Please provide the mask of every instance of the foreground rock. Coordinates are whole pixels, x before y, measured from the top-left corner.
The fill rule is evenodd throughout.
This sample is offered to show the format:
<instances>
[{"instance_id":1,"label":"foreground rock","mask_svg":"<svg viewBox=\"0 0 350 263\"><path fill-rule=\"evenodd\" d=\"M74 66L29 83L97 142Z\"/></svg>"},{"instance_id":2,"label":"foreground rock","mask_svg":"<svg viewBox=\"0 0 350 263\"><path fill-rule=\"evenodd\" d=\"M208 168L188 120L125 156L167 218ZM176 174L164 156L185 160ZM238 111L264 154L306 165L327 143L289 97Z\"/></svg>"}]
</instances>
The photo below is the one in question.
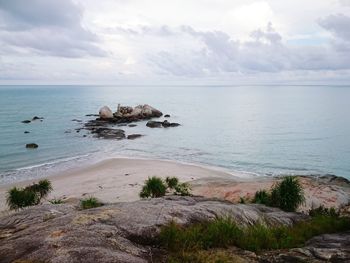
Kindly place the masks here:
<instances>
[{"instance_id":1,"label":"foreground rock","mask_svg":"<svg viewBox=\"0 0 350 263\"><path fill-rule=\"evenodd\" d=\"M270 208L260 205L237 205L219 201L201 198L170 196L169 197L125 203L117 203L93 209L80 211L70 205L43 205L31 208L12 214L0 217L0 256L1 262L12 262L16 260L30 260L34 262L126 262L153 262L164 262L162 258L155 259L159 250L152 246L162 226L173 220L183 225L210 220L220 216L230 216L240 225L254 224L260 222L270 225L290 225L305 218L303 214L287 213L275 208Z\"/></svg>"}]
</instances>

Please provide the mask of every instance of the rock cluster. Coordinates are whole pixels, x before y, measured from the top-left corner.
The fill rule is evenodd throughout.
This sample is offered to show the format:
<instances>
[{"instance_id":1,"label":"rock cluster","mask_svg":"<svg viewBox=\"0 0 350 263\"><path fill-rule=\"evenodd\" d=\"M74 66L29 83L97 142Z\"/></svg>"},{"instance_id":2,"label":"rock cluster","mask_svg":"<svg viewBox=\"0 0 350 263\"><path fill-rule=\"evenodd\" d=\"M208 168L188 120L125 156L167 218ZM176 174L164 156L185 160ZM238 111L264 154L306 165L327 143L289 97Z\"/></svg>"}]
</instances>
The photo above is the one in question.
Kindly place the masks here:
<instances>
[{"instance_id":1,"label":"rock cluster","mask_svg":"<svg viewBox=\"0 0 350 263\"><path fill-rule=\"evenodd\" d=\"M139 105L135 107L126 106L122 106L118 105L117 111L113 113L111 109L106 106L102 107L99 111L99 118L89 121L85 123L83 129L87 130L97 138L112 139L118 139L118 140L126 138L129 139L134 139L138 138L142 136L141 134L133 134L126 136L124 131L120 129L113 128L113 125L122 126L135 127L138 125L131 123L133 122L151 119L152 118L158 118L162 116L162 112L155 108L147 104ZM181 125L177 123L171 123L165 120L161 122L155 121L151 121L147 122L147 126L152 128L159 127L175 127ZM92 113L86 116L94 116ZM167 117L171 117L168 114ZM78 121L75 118L74 121ZM81 130L81 128L76 131Z\"/></svg>"}]
</instances>

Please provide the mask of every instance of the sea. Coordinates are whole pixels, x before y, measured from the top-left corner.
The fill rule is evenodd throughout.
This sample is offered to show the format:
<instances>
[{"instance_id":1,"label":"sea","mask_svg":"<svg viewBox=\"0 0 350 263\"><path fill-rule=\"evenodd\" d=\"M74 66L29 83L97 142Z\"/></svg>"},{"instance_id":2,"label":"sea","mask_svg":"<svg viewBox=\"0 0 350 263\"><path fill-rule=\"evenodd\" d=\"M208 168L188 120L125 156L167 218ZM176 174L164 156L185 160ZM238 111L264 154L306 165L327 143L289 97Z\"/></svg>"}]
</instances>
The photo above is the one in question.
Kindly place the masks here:
<instances>
[{"instance_id":1,"label":"sea","mask_svg":"<svg viewBox=\"0 0 350 263\"><path fill-rule=\"evenodd\" d=\"M163 159L219 167L234 173L251 174L259 176L298 175L317 175L332 174L350 179L350 86L311 85L305 86L272 85L268 86L222 86L218 85L202 86L188 85L170 86L164 85L146 86L142 85L112 86L80 86L23 85L19 86L0 86L0 184L48 176L67 170L89 165L108 158L121 157ZM115 112L119 103L123 105L135 106L141 104L148 104L171 116L168 121L180 123L179 127L154 129L146 127L146 121L138 122L136 127L122 126L127 135L137 133L145 135L135 140L109 140L94 138L86 130L76 131L87 121L97 117L85 115L97 114L100 108L106 104ZM22 120L31 119L35 116L43 117L43 121L37 120L25 125ZM40 146L36 149L26 149L26 143L35 143ZM71 121L75 119L83 122Z\"/></svg>"}]
</instances>

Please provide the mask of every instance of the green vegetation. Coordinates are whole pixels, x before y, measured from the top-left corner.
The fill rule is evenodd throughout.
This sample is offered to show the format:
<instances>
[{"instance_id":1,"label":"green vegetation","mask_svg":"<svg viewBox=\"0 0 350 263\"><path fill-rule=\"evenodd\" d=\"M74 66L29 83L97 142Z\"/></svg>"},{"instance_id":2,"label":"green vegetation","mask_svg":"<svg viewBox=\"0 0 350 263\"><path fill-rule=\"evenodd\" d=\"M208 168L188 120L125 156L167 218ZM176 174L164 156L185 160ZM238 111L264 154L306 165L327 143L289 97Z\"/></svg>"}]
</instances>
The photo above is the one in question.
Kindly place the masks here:
<instances>
[{"instance_id":1,"label":"green vegetation","mask_svg":"<svg viewBox=\"0 0 350 263\"><path fill-rule=\"evenodd\" d=\"M185 183L180 183L177 177L167 177L165 181L164 182L161 178L154 176L147 179L139 195L142 198L149 198L149 197L153 198L165 196L167 192L170 192L176 195L187 196L191 195L190 194L190 188L189 184Z\"/></svg>"},{"instance_id":2,"label":"green vegetation","mask_svg":"<svg viewBox=\"0 0 350 263\"><path fill-rule=\"evenodd\" d=\"M340 216L340 214L336 209L332 207L333 208L325 208L322 204L321 206L315 209L311 209L309 212L309 215L313 217L319 216L323 216L338 217Z\"/></svg>"},{"instance_id":3,"label":"green vegetation","mask_svg":"<svg viewBox=\"0 0 350 263\"><path fill-rule=\"evenodd\" d=\"M88 198L80 200L80 205L82 209L88 209L102 206L103 205L97 198L93 197L88 197Z\"/></svg>"},{"instance_id":4,"label":"green vegetation","mask_svg":"<svg viewBox=\"0 0 350 263\"><path fill-rule=\"evenodd\" d=\"M45 198L52 189L52 186L50 181L46 179L38 181L38 183L34 183L24 188L20 188L14 187L7 191L7 203L10 209L14 209L16 210L24 207L31 206L39 204L42 198Z\"/></svg>"},{"instance_id":5,"label":"green vegetation","mask_svg":"<svg viewBox=\"0 0 350 263\"><path fill-rule=\"evenodd\" d=\"M172 189L176 189L175 188L179 183L179 181L177 177L166 177L166 181L165 179L168 188Z\"/></svg>"},{"instance_id":6,"label":"green vegetation","mask_svg":"<svg viewBox=\"0 0 350 263\"><path fill-rule=\"evenodd\" d=\"M63 200L61 199L57 199L55 198L48 201L52 204L62 204L63 202Z\"/></svg>"},{"instance_id":7,"label":"green vegetation","mask_svg":"<svg viewBox=\"0 0 350 263\"><path fill-rule=\"evenodd\" d=\"M153 176L154 177L148 178L145 182L145 184L142 189L139 195L140 195L141 198L146 198L150 197L154 198L164 196L166 193L167 186L161 178Z\"/></svg>"},{"instance_id":8,"label":"green vegetation","mask_svg":"<svg viewBox=\"0 0 350 263\"><path fill-rule=\"evenodd\" d=\"M297 208L305 201L303 189L297 177L287 176L289 177L284 177L282 181L275 184L272 188L270 193L264 190L259 190L261 191L256 192L253 202L254 203L264 204L268 206L278 207L285 211L292 212L296 211Z\"/></svg>"},{"instance_id":9,"label":"green vegetation","mask_svg":"<svg viewBox=\"0 0 350 263\"><path fill-rule=\"evenodd\" d=\"M271 198L269 193L265 190L260 190L255 193L255 196L253 200L253 203L263 204L269 206L270 204L270 200Z\"/></svg>"},{"instance_id":10,"label":"green vegetation","mask_svg":"<svg viewBox=\"0 0 350 263\"><path fill-rule=\"evenodd\" d=\"M216 248L226 248L230 246L236 246L243 249L256 252L263 250L290 248L303 246L305 242L314 236L327 233L331 233L350 230L350 219L343 217L323 215L317 215L308 220L297 223L292 226L282 226L268 227L261 224L245 227L238 226L231 218L219 218L213 221L194 225L187 227L180 226L173 222L162 228L159 238L160 244L170 252L171 262L189 262L188 255L195 257L196 253L205 250ZM194 261L192 262L206 262L204 261Z\"/></svg>"}]
</instances>

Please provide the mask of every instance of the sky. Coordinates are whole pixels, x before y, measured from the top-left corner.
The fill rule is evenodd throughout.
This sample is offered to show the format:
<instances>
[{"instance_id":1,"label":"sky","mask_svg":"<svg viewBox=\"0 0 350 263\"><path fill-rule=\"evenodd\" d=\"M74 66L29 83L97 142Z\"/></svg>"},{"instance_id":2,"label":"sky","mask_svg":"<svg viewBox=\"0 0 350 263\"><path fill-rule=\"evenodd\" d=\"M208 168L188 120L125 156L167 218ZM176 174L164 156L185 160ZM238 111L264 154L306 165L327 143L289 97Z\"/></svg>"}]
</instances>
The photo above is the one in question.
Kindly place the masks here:
<instances>
[{"instance_id":1,"label":"sky","mask_svg":"<svg viewBox=\"0 0 350 263\"><path fill-rule=\"evenodd\" d=\"M151 0L0 0L0 84L174 84L181 83L208 84L350 84L350 0Z\"/></svg>"}]
</instances>

